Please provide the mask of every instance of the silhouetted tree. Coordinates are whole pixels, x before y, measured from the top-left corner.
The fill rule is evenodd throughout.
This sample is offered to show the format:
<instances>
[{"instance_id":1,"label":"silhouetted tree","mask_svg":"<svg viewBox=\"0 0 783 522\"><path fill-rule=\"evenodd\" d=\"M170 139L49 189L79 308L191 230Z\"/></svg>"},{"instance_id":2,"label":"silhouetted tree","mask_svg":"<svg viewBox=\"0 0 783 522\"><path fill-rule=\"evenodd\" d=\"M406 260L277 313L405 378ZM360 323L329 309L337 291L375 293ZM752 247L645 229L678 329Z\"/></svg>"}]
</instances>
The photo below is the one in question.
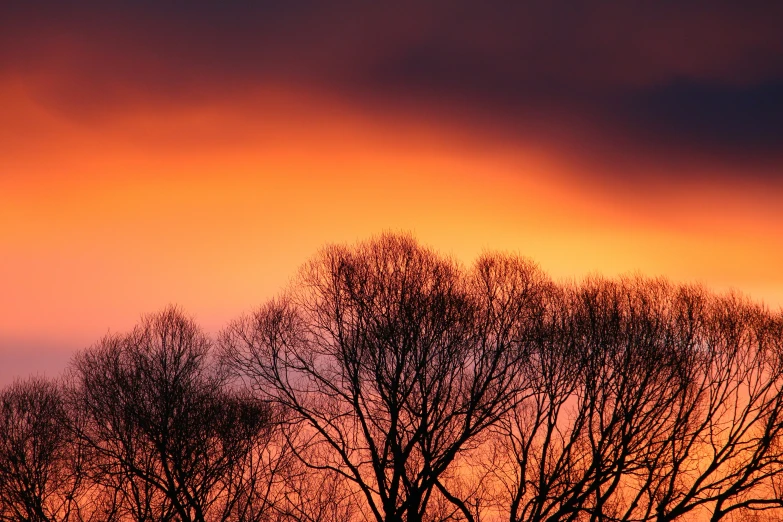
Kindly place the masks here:
<instances>
[{"instance_id":1,"label":"silhouetted tree","mask_svg":"<svg viewBox=\"0 0 783 522\"><path fill-rule=\"evenodd\" d=\"M512 521L609 520L674 520L691 512L716 521L735 510L768 508L781 504L770 491L768 478L781 472L780 332L770 335L774 321L761 308L733 298L717 298L696 287L673 287L664 281L637 279L614 281L592 279L577 287L566 288L560 298L551 302L547 314L548 332L523 369L531 374L533 393L496 426L503 435L501 445L511 458L510 463L501 456L488 464L510 494L509 516Z\"/></svg>"},{"instance_id":2,"label":"silhouetted tree","mask_svg":"<svg viewBox=\"0 0 783 522\"><path fill-rule=\"evenodd\" d=\"M527 327L540 308L541 288L548 283L534 266L519 259L489 256L480 260L469 274L458 265L420 246L408 236L386 235L353 249L330 246L304 268L297 283L287 295L262 307L258 312L227 327L221 339L228 361L255 386L259 396L284 406L302 427L291 444L311 468L338 474L353 482L366 501L366 509L377 522L424 520L432 495L443 495L470 519L470 510L463 500L450 493L440 479L462 451L468 449L484 431L515 405L526 386L523 374L516 371L519 360L528 357Z\"/></svg>"},{"instance_id":3,"label":"silhouetted tree","mask_svg":"<svg viewBox=\"0 0 783 522\"><path fill-rule=\"evenodd\" d=\"M553 284L533 264L512 255L485 254L470 269L420 246L410 236L386 235L354 247L329 246L304 267L287 292L220 333L218 351L197 324L174 307L146 317L130 333L110 335L76 356L66 378L56 383L35 377L0 389L0 521L61 522L169 521L174 522L490 522L503 519L512 522L668 522L678 520L774 520L783 517L783 317L736 294L717 295L697 286L678 286L661 279L591 277L580 283Z\"/></svg>"},{"instance_id":4,"label":"silhouetted tree","mask_svg":"<svg viewBox=\"0 0 783 522\"><path fill-rule=\"evenodd\" d=\"M667 456L654 469L650 468L644 514L652 513L657 521L671 521L692 513L717 521L729 516L747 516L752 513L782 507L783 501L772 489L773 483L783 472L783 358L783 323L760 306L732 294L725 296L712 296L701 310L699 328L692 332L690 375L677 420L684 428L671 432L668 439Z\"/></svg>"},{"instance_id":5,"label":"silhouetted tree","mask_svg":"<svg viewBox=\"0 0 783 522\"><path fill-rule=\"evenodd\" d=\"M83 455L67 436L65 425L66 412L58 384L41 378L31 378L15 382L0 392L0 520L37 522L83 520L78 502L85 489L83 468L85 464Z\"/></svg>"},{"instance_id":6,"label":"silhouetted tree","mask_svg":"<svg viewBox=\"0 0 783 522\"><path fill-rule=\"evenodd\" d=\"M281 476L285 477L285 482L282 488L278 488L278 493L273 502L276 513L275 522L351 522L356 520L361 508L360 498L357 492L345 478L327 470L315 470L300 462Z\"/></svg>"},{"instance_id":7,"label":"silhouetted tree","mask_svg":"<svg viewBox=\"0 0 783 522\"><path fill-rule=\"evenodd\" d=\"M148 316L129 334L107 336L93 347L79 354L75 360L71 403L85 420L76 432L80 440L92 449L100 472L95 478L121 498L122 515L138 520L169 520L192 521L223 520L261 520L265 511L256 489L262 468L253 462L255 450L270 436L275 418L271 408L231 387L226 375L211 357L211 342L198 326L175 308L169 308L158 314Z\"/></svg>"}]
</instances>

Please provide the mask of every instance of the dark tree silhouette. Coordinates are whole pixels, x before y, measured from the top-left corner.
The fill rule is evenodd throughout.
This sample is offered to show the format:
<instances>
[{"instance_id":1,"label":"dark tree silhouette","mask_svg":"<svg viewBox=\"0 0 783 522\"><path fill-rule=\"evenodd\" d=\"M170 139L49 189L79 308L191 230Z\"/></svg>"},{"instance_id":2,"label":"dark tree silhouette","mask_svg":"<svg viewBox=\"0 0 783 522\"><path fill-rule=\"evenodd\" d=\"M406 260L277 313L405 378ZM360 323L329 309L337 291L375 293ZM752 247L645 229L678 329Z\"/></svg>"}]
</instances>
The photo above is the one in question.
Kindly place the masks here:
<instances>
[{"instance_id":1,"label":"dark tree silhouette","mask_svg":"<svg viewBox=\"0 0 783 522\"><path fill-rule=\"evenodd\" d=\"M36 522L82 520L82 514L78 502L85 493L84 472L84 456L68 437L65 428L66 413L60 389L56 383L40 378L30 378L23 381L17 381L0 392L0 520Z\"/></svg>"},{"instance_id":2,"label":"dark tree silhouette","mask_svg":"<svg viewBox=\"0 0 783 522\"><path fill-rule=\"evenodd\" d=\"M501 450L486 464L510 494L509 513L511 521L610 520L674 520L691 513L699 519L719 520L734 511L763 509L782 505L770 488L770 478L781 474L780 323L759 307L733 297L720 298L694 287L674 287L663 281L636 278L618 281L590 280L577 287L565 288L560 297L550 303L547 319L548 331L535 355L524 363L524 371L530 372L534 392L497 425Z\"/></svg>"},{"instance_id":3,"label":"dark tree silhouette","mask_svg":"<svg viewBox=\"0 0 783 522\"><path fill-rule=\"evenodd\" d=\"M468 269L419 245L411 236L386 235L354 247L329 246L307 264L285 294L222 330L217 349L196 323L172 307L146 317L128 334L109 335L77 356L62 381L33 378L0 389L0 521L57 522L169 521L174 522L561 522L636 522L774 520L783 518L783 316L735 294L717 295L699 286L675 285L663 279L591 277L580 283L554 284L531 263L515 256L486 254Z\"/></svg>"},{"instance_id":4,"label":"dark tree silhouette","mask_svg":"<svg viewBox=\"0 0 783 522\"><path fill-rule=\"evenodd\" d=\"M459 454L477 441L477 437L515 405L526 386L523 375L516 371L519 361L527 357L526 328L540 309L541 289L548 284L536 267L515 258L485 257L469 275L455 263L421 247L409 236L386 235L353 249L329 247L303 269L300 279L288 294L227 328L221 338L226 357L255 387L260 396L284 406L302 427L291 444L311 468L338 474L353 482L365 499L367 512L379 522L424 520L433 495L443 495L470 518L470 511L463 500L451 494L440 480Z\"/></svg>"},{"instance_id":5,"label":"dark tree silhouette","mask_svg":"<svg viewBox=\"0 0 783 522\"><path fill-rule=\"evenodd\" d=\"M254 451L267 442L273 427L273 409L231 388L225 373L211 359L211 343L194 322L172 307L158 314L148 316L129 334L107 336L95 346L79 354L75 360L71 402L85 420L76 432L81 441L94 451L104 487L114 490L120 501L122 516L138 520L206 521L211 520L262 520L264 510L262 492L256 489L261 479L253 473L265 471Z\"/></svg>"},{"instance_id":6,"label":"dark tree silhouette","mask_svg":"<svg viewBox=\"0 0 783 522\"><path fill-rule=\"evenodd\" d=\"M701 310L699 326L692 334L690 372L676 421L685 428L671 432L668 438L667 458L649 472L648 510L659 521L670 521L694 513L714 521L735 515L746 517L753 513L783 506L782 498L771 488L783 472L783 358L783 322L759 306L735 295L713 296ZM783 515L783 511L777 511L775 517Z\"/></svg>"}]
</instances>

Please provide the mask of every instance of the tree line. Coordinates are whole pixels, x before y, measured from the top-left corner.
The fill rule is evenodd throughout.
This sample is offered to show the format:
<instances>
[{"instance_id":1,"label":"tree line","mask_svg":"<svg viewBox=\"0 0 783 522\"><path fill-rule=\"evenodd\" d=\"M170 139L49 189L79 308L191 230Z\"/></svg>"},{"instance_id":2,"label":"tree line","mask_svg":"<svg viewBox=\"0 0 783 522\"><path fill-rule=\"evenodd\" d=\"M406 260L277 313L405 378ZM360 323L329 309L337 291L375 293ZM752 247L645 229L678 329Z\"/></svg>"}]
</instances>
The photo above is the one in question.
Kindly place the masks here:
<instances>
[{"instance_id":1,"label":"tree line","mask_svg":"<svg viewBox=\"0 0 783 522\"><path fill-rule=\"evenodd\" d=\"M76 355L60 379L20 379L0 391L0 521L101 521L394 522L776 520L783 515L783 316L737 294L718 295L696 285L675 285L663 279L592 277L578 283L556 283L530 261L507 254L484 254L470 268L420 245L410 236L388 234L355 246L329 246L314 257L281 295L226 326L214 339L175 306L143 318L131 332L109 335Z\"/></svg>"}]
</instances>

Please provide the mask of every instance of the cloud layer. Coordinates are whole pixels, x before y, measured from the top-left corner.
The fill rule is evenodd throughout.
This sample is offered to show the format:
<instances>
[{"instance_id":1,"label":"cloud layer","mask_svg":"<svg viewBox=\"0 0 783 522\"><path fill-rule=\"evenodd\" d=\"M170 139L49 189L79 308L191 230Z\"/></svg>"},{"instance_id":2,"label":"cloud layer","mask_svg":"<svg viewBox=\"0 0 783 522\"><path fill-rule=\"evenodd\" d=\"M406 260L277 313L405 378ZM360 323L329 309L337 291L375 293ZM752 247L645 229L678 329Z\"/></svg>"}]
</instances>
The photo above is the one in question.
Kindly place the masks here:
<instances>
[{"instance_id":1,"label":"cloud layer","mask_svg":"<svg viewBox=\"0 0 783 522\"><path fill-rule=\"evenodd\" d=\"M648 162L662 155L758 166L750 175L769 180L771 165L780 165L783 134L783 42L779 28L783 7L777 4L695 3L660 2L643 5L619 2L528 2L489 7L472 2L400 3L389 5L370 3L277 5L239 2L229 5L205 3L138 3L31 6L14 10L0 22L1 75L21 77L39 102L74 118L102 118L117 110L142 105L194 104L245 96L265 86L322 92L379 111L407 111L419 117L518 137L559 143L564 149L606 157L621 156Z\"/></svg>"}]
</instances>

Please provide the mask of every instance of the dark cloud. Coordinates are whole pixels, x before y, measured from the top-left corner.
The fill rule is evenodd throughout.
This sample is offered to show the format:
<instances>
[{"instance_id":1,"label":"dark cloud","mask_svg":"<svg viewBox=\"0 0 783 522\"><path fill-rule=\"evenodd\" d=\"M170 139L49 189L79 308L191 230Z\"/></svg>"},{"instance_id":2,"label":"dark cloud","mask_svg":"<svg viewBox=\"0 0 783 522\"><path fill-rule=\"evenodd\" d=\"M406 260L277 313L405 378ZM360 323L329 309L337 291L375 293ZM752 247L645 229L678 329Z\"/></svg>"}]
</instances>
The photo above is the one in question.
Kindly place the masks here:
<instances>
[{"instance_id":1,"label":"dark cloud","mask_svg":"<svg viewBox=\"0 0 783 522\"><path fill-rule=\"evenodd\" d=\"M747 85L732 85L684 80L680 80L627 94L617 107L617 112L625 117L627 126L643 130L645 134L667 141L669 145L697 149L706 152L715 151L716 155L731 154L740 160L753 161L754 156L783 152L783 77L769 81Z\"/></svg>"},{"instance_id":2,"label":"dark cloud","mask_svg":"<svg viewBox=\"0 0 783 522\"><path fill-rule=\"evenodd\" d=\"M525 135L545 135L548 128L575 127L573 134L589 133L596 148L622 138L625 154L669 151L730 161L754 159L777 162L783 145L783 30L783 3L664 2L562 2L483 4L474 2L382 3L144 2L78 4L60 2L8 9L0 22L0 72L27 78L42 101L71 114L102 114L117 106L138 103L196 103L204 99L229 97L267 85L299 87L386 108L413 107L421 117L462 119L470 126L474 117L487 126Z\"/></svg>"}]
</instances>

